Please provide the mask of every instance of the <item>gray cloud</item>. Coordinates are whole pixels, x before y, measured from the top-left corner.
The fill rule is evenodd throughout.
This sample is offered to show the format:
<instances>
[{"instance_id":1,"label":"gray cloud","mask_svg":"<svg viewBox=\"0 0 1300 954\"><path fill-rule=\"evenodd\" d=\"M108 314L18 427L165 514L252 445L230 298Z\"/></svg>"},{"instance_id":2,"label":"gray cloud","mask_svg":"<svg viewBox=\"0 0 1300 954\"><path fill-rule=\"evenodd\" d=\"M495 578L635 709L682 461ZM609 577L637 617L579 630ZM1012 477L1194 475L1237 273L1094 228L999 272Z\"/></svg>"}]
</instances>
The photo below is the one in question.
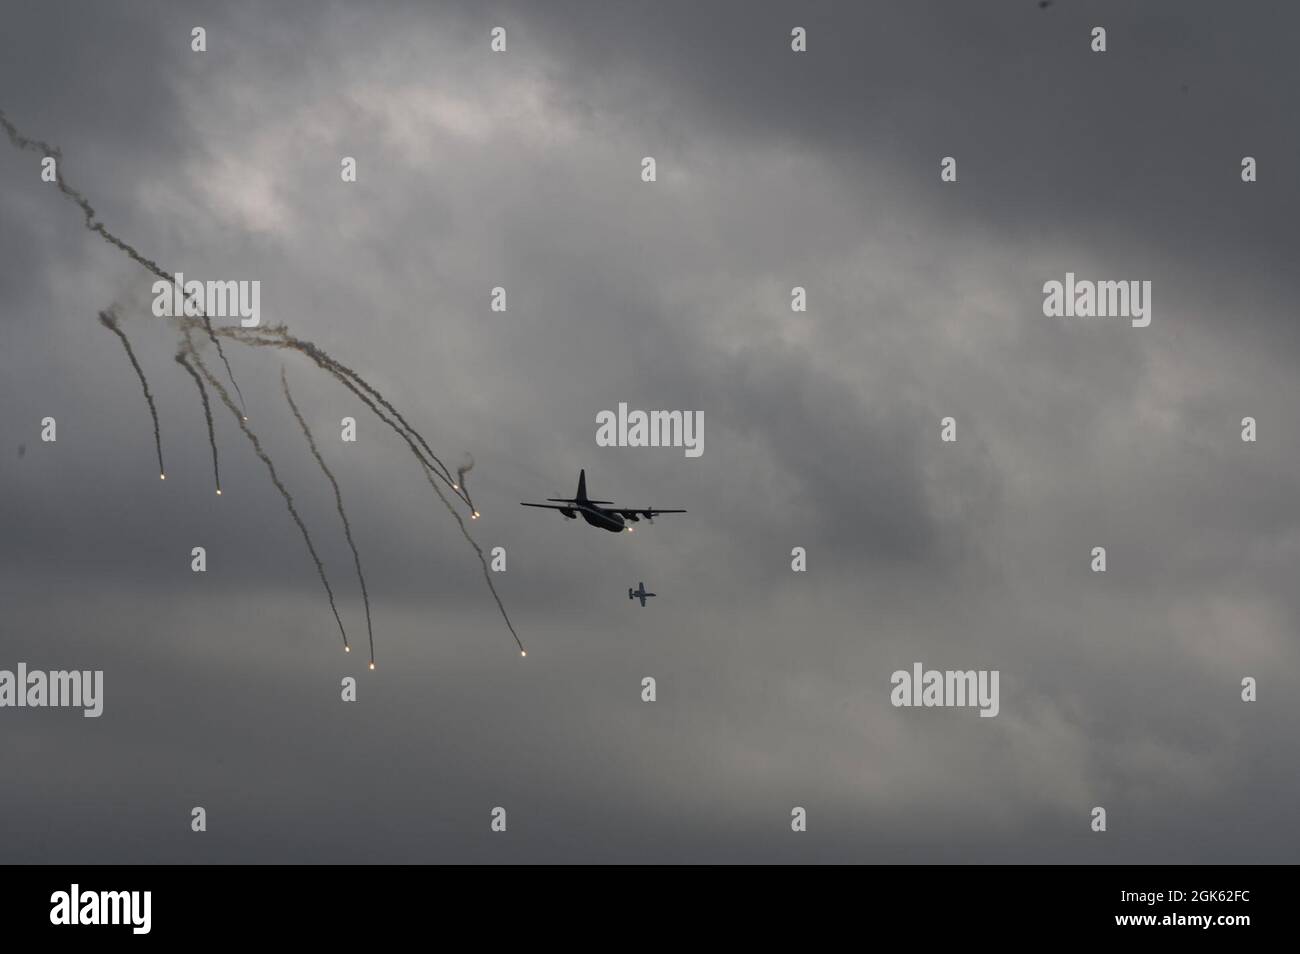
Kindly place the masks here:
<instances>
[{"instance_id":1,"label":"gray cloud","mask_svg":"<svg viewBox=\"0 0 1300 954\"><path fill-rule=\"evenodd\" d=\"M194 7L7 13L0 105L23 130L62 146L66 171L113 229L172 271L263 281L263 312L367 374L450 462L472 452L478 540L510 554L498 587L531 653L520 661L464 542L403 446L346 391L292 356L230 350L257 429L312 527L355 644L365 619L332 497L279 394L280 365L344 493L370 588L379 671L344 655L301 539L227 413L216 416L225 496L214 498L203 414L166 328L148 313L150 276L84 231L77 211L38 179L34 155L0 149L0 369L5 665L105 669L105 716L4 709L0 736L21 772L4 773L11 857L22 861L451 860L1291 861L1297 613L1292 573L1300 525L1289 482L1299 460L1287 421L1296 401L1294 130L1288 12L1181 4L1055 6L995 5L560 4ZM1156 314L1149 330L1044 319L1040 284L1066 272L1153 280ZM890 707L889 674L918 660L938 668L1000 668L1002 715ZM595 412L618 405L704 410L706 453L595 448ZM516 501L568 495L582 466L596 496L692 512L620 538L522 510ZM169 481L153 478L152 430L128 362L94 315L116 301L158 400ZM623 595L639 578L661 595L643 612ZM1109 26L1111 53L1085 52L1092 21ZM509 838L489 836L488 809L510 809ZM333 439L343 415L361 422L356 447ZM793 23L809 27L810 53L787 53ZM1237 181L1243 154L1260 156L1260 183ZM940 156L959 157L959 184L938 183ZM487 31L507 26L509 54L487 54ZM212 831L191 836L188 810L206 805ZM810 809L810 832L788 836L794 804ZM1259 703L1238 701L1241 676L1261 678ZM360 702L338 701L342 675L359 676ZM1086 829L1094 804L1111 813L1107 836ZM188 52L190 26L208 28L210 52ZM658 157L660 182L639 182L641 156ZM191 546L208 547L209 573L189 572ZM1094 545L1109 547L1109 573L1088 572ZM788 310L794 284L810 289L807 315ZM339 182L341 156L358 158L359 183ZM1259 444L1238 440L1244 415L1260 420ZM792 546L808 548L809 573L789 573ZM36 436L45 414L59 418L57 445ZM643 675L659 679L659 702L638 701ZM957 444L937 440L944 415L958 418ZM496 284L508 287L508 313L487 309Z\"/></svg>"}]
</instances>

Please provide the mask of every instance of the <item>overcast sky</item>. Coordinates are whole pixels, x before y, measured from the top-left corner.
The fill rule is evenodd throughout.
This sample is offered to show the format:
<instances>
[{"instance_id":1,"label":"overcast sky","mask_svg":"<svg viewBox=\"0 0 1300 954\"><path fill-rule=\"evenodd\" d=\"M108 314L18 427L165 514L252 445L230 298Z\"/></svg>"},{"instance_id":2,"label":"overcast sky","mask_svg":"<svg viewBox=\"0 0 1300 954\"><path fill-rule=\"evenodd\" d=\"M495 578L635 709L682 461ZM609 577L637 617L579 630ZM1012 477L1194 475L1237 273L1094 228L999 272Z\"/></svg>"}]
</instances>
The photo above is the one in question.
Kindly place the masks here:
<instances>
[{"instance_id":1,"label":"overcast sky","mask_svg":"<svg viewBox=\"0 0 1300 954\"><path fill-rule=\"evenodd\" d=\"M361 597L332 496L278 392L282 366L341 486L368 579L379 669L345 654L310 557L266 472L224 408L214 406L225 495L214 496L203 414L191 380L172 362L177 332L150 312L152 275L84 228L79 210L40 178L40 154L0 147L0 669L103 669L104 711L0 709L0 860L28 862L391 861L1283 862L1296 860L1300 429L1295 10L1266 3L682 3L10 4L0 22L0 108L26 134L61 146L63 176L87 195L105 225L173 273L261 282L262 322L283 323L367 376L450 462L472 452L477 541L508 552L497 586L530 655L520 659L468 546L401 441L303 357L227 346L252 421L317 541L354 646L365 646ZM1152 281L1152 324L1044 317L1042 283L1066 275ZM890 706L892 671L926 668L1000 670L1000 714ZM596 446L596 413L619 406L703 412L704 452ZM517 503L570 495L584 466L592 495L624 505L688 508L629 535L608 534ZM158 402L168 481L158 482L149 414L121 346L94 318L116 302ZM642 579L658 596L643 610L624 595ZM1258 158L1259 182L1241 182L1241 157ZM338 439L343 416L358 418L358 443ZM940 182L941 157L957 157L958 182ZM1108 548L1108 572L1090 572L1092 547ZM1107 53L1090 52L1091 27L1107 28ZM507 808L508 832L488 830L493 807ZM208 572L190 572L193 546L207 548ZM808 832L790 831L792 807L808 809ZM356 157L358 182L341 182L341 157ZM641 182L641 157L656 157L658 182ZM807 53L790 51L792 27L807 28ZM508 289L508 312L488 308L495 285ZM807 288L808 312L791 313L794 285ZM207 809L208 831L190 832L192 807ZM1108 831L1090 831L1092 807L1106 807ZM1240 700L1245 676L1259 679L1258 702ZM346 675L358 678L358 702L339 699ZM807 573L790 571L794 546L807 548ZM1257 418L1258 442L1240 440L1244 416ZM40 441L45 416L57 418L57 443ZM488 49L495 26L507 29L507 52ZM640 701L644 676L657 679L657 702ZM957 442L939 440L945 416L957 419ZM194 26L207 29L207 52L190 50Z\"/></svg>"}]
</instances>

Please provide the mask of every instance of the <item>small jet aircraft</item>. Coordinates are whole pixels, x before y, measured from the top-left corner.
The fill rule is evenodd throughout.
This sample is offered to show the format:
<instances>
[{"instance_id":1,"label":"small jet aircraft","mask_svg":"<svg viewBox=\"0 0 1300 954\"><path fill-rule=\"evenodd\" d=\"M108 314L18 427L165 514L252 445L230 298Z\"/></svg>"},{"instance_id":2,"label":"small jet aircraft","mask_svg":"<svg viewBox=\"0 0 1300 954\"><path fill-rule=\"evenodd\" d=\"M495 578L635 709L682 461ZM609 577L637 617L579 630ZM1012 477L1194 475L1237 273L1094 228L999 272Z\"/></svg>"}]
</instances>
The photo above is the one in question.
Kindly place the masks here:
<instances>
[{"instance_id":1,"label":"small jet aircraft","mask_svg":"<svg viewBox=\"0 0 1300 954\"><path fill-rule=\"evenodd\" d=\"M642 609L646 606L646 599L650 597L656 597L655 593L646 592L643 582L639 582L638 590L629 589L628 594L630 599L639 599Z\"/></svg>"},{"instance_id":2,"label":"small jet aircraft","mask_svg":"<svg viewBox=\"0 0 1300 954\"><path fill-rule=\"evenodd\" d=\"M629 524L638 522L643 517L652 524L654 516L666 513L685 513L685 510L675 509L635 508L617 508L609 506L613 501L590 500L587 495L585 479L585 468L580 473L575 498L546 498L553 503L544 504L520 502L524 506L558 510L567 519L575 519L579 514L591 526L617 533L625 530L630 533L635 529Z\"/></svg>"}]
</instances>

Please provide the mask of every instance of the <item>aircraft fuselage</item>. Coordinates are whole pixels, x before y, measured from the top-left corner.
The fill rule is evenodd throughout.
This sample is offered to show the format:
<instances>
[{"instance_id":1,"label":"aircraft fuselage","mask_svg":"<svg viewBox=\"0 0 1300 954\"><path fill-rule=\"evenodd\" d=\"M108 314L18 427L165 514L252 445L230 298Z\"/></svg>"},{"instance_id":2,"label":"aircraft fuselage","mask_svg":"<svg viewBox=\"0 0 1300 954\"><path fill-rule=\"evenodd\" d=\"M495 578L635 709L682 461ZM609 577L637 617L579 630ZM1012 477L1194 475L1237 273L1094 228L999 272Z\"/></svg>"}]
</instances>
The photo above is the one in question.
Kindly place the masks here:
<instances>
[{"instance_id":1,"label":"aircraft fuselage","mask_svg":"<svg viewBox=\"0 0 1300 954\"><path fill-rule=\"evenodd\" d=\"M665 513L686 513L679 509L665 510L651 507L637 508L606 507L601 505L612 505L612 501L591 499L586 493L585 468L579 472L578 484L575 496L567 498L547 498L547 503L520 502L522 506L559 511L565 519L575 519L579 514L588 525L614 533L632 532L635 524L643 518L652 523L654 516Z\"/></svg>"},{"instance_id":2,"label":"aircraft fuselage","mask_svg":"<svg viewBox=\"0 0 1300 954\"><path fill-rule=\"evenodd\" d=\"M574 506L589 525L615 533L619 533L625 531L625 521L622 514L605 510L595 505L588 504Z\"/></svg>"}]
</instances>

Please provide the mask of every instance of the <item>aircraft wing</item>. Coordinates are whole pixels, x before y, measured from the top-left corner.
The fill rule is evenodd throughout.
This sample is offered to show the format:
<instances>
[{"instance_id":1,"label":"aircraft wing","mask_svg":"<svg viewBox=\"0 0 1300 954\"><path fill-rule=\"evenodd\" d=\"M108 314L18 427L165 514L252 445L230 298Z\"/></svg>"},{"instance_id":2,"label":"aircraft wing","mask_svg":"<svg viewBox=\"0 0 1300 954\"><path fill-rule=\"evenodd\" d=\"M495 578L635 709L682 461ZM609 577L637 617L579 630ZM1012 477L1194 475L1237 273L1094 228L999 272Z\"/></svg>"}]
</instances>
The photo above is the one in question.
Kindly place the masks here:
<instances>
[{"instance_id":1,"label":"aircraft wing","mask_svg":"<svg viewBox=\"0 0 1300 954\"><path fill-rule=\"evenodd\" d=\"M631 508L615 508L614 512L621 514L624 518L636 520L642 517L649 518L662 514L669 513L684 513L688 511L681 509L632 508Z\"/></svg>"},{"instance_id":2,"label":"aircraft wing","mask_svg":"<svg viewBox=\"0 0 1300 954\"><path fill-rule=\"evenodd\" d=\"M572 510L575 505L545 504L521 502L521 505L538 508L562 510Z\"/></svg>"}]
</instances>

